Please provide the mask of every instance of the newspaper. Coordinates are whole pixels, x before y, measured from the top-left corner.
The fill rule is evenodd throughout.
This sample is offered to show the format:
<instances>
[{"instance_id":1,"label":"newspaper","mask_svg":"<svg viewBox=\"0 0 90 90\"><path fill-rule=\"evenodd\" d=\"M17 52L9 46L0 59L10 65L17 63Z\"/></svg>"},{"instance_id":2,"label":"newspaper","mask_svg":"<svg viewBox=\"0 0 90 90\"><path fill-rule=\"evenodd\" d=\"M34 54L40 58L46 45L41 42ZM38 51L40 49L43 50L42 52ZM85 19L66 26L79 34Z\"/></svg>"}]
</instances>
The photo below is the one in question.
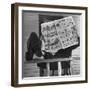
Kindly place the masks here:
<instances>
[{"instance_id":1,"label":"newspaper","mask_svg":"<svg viewBox=\"0 0 90 90\"><path fill-rule=\"evenodd\" d=\"M44 42L45 46L45 50L49 52L56 52L60 49L64 49L72 46L78 44L78 41L77 36L78 38L77 30L75 28L75 23L72 17L73 16L68 16L70 17L67 17L60 19L52 21L46 23L42 23L41 26L41 32L45 40Z\"/></svg>"}]
</instances>

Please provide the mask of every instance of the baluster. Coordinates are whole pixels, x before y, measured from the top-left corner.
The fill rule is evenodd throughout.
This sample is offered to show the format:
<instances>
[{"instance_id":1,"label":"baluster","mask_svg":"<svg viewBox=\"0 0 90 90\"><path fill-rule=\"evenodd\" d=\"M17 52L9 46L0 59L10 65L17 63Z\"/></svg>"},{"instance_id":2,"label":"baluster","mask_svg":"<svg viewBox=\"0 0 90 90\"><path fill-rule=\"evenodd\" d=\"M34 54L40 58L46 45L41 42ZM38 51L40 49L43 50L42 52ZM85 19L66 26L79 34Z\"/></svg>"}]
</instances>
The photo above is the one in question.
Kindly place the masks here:
<instances>
[{"instance_id":1,"label":"baluster","mask_svg":"<svg viewBox=\"0 0 90 90\"><path fill-rule=\"evenodd\" d=\"M61 62L58 62L58 76L61 76Z\"/></svg>"},{"instance_id":2,"label":"baluster","mask_svg":"<svg viewBox=\"0 0 90 90\"><path fill-rule=\"evenodd\" d=\"M50 76L50 63L48 63L50 62L46 63L47 71L47 76Z\"/></svg>"}]
</instances>

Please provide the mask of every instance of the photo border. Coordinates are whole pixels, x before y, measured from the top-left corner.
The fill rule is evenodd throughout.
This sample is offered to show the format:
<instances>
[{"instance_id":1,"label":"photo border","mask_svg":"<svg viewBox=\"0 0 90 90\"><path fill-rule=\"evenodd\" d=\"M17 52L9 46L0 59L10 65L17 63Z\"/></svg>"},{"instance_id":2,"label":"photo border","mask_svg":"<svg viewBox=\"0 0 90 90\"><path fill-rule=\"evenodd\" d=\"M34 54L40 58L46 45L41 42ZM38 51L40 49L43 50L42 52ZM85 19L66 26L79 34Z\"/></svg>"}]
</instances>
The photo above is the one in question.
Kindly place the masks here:
<instances>
[{"instance_id":1,"label":"photo border","mask_svg":"<svg viewBox=\"0 0 90 90\"><path fill-rule=\"evenodd\" d=\"M69 6L55 5L51 5L39 4L35 4L29 3L31 4L27 3L14 3L16 4L12 4L11 7L11 85L15 87L28 86L34 86L49 85L53 85L62 84L66 84L81 83L87 83L88 81L88 74L87 69L88 71L88 63L87 59L88 53L87 54L88 50L87 52L88 48L88 37L87 39L88 35L87 37L88 33L87 29L88 25L87 26L88 22L87 24L88 20L88 9L87 7L75 6ZM69 9L84 10L85 12L85 17L86 15L85 20L85 80L76 81L72 81L58 82L54 82L40 83L28 84L30 83L26 84L19 84L18 81L19 80L18 73L18 67L19 69L18 62L18 48L19 50L18 43L19 38L18 35L18 8L19 6L28 7L35 7L48 8L52 8L61 9L59 8L64 9Z\"/></svg>"}]
</instances>

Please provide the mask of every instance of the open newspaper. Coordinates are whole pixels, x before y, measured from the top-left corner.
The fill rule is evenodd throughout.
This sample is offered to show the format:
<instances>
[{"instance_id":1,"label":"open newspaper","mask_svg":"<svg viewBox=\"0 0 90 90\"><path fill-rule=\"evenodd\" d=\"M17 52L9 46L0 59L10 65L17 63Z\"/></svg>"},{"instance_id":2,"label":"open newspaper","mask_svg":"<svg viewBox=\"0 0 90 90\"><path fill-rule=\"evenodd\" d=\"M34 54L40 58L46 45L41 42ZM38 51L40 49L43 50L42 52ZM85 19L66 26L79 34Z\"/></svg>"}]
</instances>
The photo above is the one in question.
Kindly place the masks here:
<instances>
[{"instance_id":1,"label":"open newspaper","mask_svg":"<svg viewBox=\"0 0 90 90\"><path fill-rule=\"evenodd\" d=\"M45 51L50 52L57 52L58 50L67 48L72 46L78 44L78 37L77 39L78 36L77 31L75 27L75 23L72 16L68 16L70 17L67 17L60 19L44 23L41 24L41 32L44 38L44 41Z\"/></svg>"}]
</instances>

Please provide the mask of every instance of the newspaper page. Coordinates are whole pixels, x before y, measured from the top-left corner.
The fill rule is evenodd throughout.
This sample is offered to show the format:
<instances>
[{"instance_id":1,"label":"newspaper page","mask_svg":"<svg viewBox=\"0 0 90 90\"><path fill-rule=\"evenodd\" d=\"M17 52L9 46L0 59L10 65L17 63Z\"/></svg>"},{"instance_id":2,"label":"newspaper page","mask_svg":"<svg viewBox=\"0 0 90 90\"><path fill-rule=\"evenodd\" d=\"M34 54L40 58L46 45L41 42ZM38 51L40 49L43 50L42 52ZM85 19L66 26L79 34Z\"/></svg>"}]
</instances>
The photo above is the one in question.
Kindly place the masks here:
<instances>
[{"instance_id":1,"label":"newspaper page","mask_svg":"<svg viewBox=\"0 0 90 90\"><path fill-rule=\"evenodd\" d=\"M59 39L55 25L54 21L50 21L52 22L49 22L41 24L41 30L43 37L44 35L45 43L44 41L45 45L45 50L48 52L58 52L56 51L62 48L62 47L61 43Z\"/></svg>"},{"instance_id":2,"label":"newspaper page","mask_svg":"<svg viewBox=\"0 0 90 90\"><path fill-rule=\"evenodd\" d=\"M64 19L55 20L55 24L59 38L62 44L62 48L64 49L74 45L78 44L78 39L77 38L78 36L77 31L75 27L76 27L75 24L74 20L73 20L72 16L68 16L70 17L62 18Z\"/></svg>"}]
</instances>

